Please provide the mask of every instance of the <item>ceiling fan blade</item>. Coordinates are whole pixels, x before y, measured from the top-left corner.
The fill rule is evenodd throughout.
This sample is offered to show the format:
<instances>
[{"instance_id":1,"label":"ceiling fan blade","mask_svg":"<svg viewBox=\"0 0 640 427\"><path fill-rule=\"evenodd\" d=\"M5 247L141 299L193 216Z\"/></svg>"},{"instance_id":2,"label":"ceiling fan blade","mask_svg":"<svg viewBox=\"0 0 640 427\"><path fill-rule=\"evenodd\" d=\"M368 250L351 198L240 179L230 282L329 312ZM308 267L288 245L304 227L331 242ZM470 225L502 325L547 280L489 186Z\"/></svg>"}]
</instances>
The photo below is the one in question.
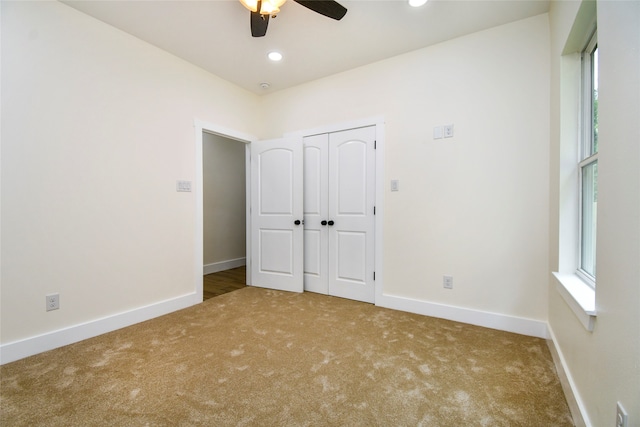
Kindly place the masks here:
<instances>
[{"instance_id":1,"label":"ceiling fan blade","mask_svg":"<svg viewBox=\"0 0 640 427\"><path fill-rule=\"evenodd\" d=\"M318 13L333 19L338 20L342 19L347 12L346 8L337 2L332 0L294 0L294 1L311 10Z\"/></svg>"},{"instance_id":2,"label":"ceiling fan blade","mask_svg":"<svg viewBox=\"0 0 640 427\"><path fill-rule=\"evenodd\" d=\"M251 12L250 27L251 25L251 33L253 37L261 37L265 36L267 30L269 19L269 15L262 15L258 12Z\"/></svg>"}]
</instances>

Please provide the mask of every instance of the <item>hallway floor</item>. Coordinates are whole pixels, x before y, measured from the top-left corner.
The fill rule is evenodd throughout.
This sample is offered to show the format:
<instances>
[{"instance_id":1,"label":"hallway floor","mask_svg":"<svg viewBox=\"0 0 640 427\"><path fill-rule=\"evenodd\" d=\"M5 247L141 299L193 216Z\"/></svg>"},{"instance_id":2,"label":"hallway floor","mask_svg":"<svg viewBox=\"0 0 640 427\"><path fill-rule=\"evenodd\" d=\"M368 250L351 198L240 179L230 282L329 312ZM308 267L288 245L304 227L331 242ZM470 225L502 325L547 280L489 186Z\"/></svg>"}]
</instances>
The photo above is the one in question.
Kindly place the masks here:
<instances>
[{"instance_id":1,"label":"hallway floor","mask_svg":"<svg viewBox=\"0 0 640 427\"><path fill-rule=\"evenodd\" d=\"M205 300L239 289L246 287L246 266L235 268L210 274L203 276L203 300Z\"/></svg>"}]
</instances>

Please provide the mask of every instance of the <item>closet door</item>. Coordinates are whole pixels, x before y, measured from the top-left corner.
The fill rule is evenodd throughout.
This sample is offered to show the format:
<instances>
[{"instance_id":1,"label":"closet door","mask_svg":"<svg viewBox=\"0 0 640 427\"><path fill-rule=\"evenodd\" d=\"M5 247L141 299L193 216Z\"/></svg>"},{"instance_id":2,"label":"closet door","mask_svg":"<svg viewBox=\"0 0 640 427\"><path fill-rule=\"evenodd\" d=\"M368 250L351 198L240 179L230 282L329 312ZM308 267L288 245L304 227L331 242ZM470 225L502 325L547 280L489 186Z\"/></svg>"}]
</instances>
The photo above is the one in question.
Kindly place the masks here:
<instances>
[{"instance_id":1,"label":"closet door","mask_svg":"<svg viewBox=\"0 0 640 427\"><path fill-rule=\"evenodd\" d=\"M328 281L328 228L327 224L328 212L328 133L304 138L304 290L325 294L329 294Z\"/></svg>"},{"instance_id":2,"label":"closet door","mask_svg":"<svg viewBox=\"0 0 640 427\"><path fill-rule=\"evenodd\" d=\"M328 222L328 244L329 294L336 296L367 302L374 302L375 295L374 276L374 239L375 223L374 218L375 196L375 126L329 133Z\"/></svg>"},{"instance_id":3,"label":"closet door","mask_svg":"<svg viewBox=\"0 0 640 427\"><path fill-rule=\"evenodd\" d=\"M304 290L368 302L374 302L375 293L374 278L374 235L375 225L374 216L375 194L375 126L327 134L304 137Z\"/></svg>"}]
</instances>

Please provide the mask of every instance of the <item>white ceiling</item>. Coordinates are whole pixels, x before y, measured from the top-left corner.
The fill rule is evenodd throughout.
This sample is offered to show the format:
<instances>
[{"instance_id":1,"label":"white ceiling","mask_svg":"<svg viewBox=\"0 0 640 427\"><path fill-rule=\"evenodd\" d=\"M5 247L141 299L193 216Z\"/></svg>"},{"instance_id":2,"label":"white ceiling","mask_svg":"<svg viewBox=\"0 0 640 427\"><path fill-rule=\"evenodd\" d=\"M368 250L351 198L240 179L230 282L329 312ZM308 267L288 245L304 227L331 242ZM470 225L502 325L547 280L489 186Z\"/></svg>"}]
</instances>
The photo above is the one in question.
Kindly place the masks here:
<instances>
[{"instance_id":1,"label":"white ceiling","mask_svg":"<svg viewBox=\"0 0 640 427\"><path fill-rule=\"evenodd\" d=\"M251 38L249 20L250 13L236 0L183 0L177 1L155 0L128 1L118 0L63 1L70 6L165 50L222 78L257 94L269 93L485 29L547 12L549 8L549 0L431 0L424 6L412 9L405 0L338 0L349 10L341 22L329 19L289 0L282 6L280 14L270 21L266 37ZM275 63L267 59L267 53L274 49L285 55L282 61ZM259 85L267 81L271 87L265 90Z\"/></svg>"}]
</instances>

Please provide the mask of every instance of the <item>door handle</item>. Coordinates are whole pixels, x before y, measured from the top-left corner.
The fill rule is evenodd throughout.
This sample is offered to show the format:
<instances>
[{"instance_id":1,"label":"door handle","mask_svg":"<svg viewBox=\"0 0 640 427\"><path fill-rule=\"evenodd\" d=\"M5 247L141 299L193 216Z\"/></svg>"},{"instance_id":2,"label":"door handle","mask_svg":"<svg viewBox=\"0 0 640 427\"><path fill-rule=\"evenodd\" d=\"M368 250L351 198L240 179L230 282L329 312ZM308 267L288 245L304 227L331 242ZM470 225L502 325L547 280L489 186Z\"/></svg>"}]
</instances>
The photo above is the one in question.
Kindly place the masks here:
<instances>
[{"instance_id":1,"label":"door handle","mask_svg":"<svg viewBox=\"0 0 640 427\"><path fill-rule=\"evenodd\" d=\"M296 225L300 225L301 223L301 221L299 220L295 220L294 223Z\"/></svg>"},{"instance_id":2,"label":"door handle","mask_svg":"<svg viewBox=\"0 0 640 427\"><path fill-rule=\"evenodd\" d=\"M329 220L328 223L329 226L333 226L334 225L334 221L333 220Z\"/></svg>"},{"instance_id":3,"label":"door handle","mask_svg":"<svg viewBox=\"0 0 640 427\"><path fill-rule=\"evenodd\" d=\"M326 220L322 220L321 223L322 226L326 226L327 225L327 221Z\"/></svg>"}]
</instances>

